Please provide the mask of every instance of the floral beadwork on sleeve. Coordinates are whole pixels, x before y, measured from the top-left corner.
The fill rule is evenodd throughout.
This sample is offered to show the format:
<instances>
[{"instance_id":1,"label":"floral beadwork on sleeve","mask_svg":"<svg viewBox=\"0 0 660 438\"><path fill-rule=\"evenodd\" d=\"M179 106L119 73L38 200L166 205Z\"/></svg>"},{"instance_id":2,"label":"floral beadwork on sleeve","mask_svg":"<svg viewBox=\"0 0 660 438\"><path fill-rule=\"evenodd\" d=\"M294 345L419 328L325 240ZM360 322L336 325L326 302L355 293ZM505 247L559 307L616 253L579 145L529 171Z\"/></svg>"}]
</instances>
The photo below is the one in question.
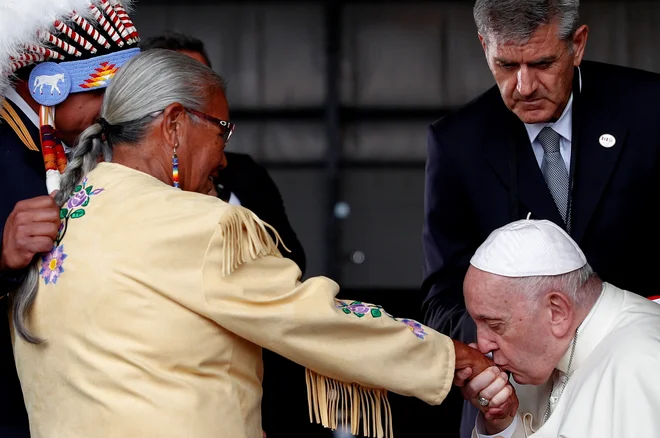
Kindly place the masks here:
<instances>
[{"instance_id":1,"label":"floral beadwork on sleeve","mask_svg":"<svg viewBox=\"0 0 660 438\"><path fill-rule=\"evenodd\" d=\"M409 319L397 319L385 311L382 306L366 303L359 301L353 301L349 303L339 300L335 300L337 308L347 315L354 315L360 318L369 315L374 318L379 318L384 315L396 321L399 321L406 325L418 339L424 340L427 333L422 325L416 321Z\"/></svg>"},{"instance_id":2,"label":"floral beadwork on sleeve","mask_svg":"<svg viewBox=\"0 0 660 438\"><path fill-rule=\"evenodd\" d=\"M84 178L80 185L76 186L72 195L67 202L60 210L60 215L61 223L55 240L53 249L47 254L42 257L42 263L40 273L46 284L56 284L58 279L64 271L63 263L67 256L64 252L64 245L61 243L66 233L69 220L81 218L85 215L85 207L87 207L92 197L102 192L105 189L94 189L93 186L87 186L87 178Z\"/></svg>"},{"instance_id":3,"label":"floral beadwork on sleeve","mask_svg":"<svg viewBox=\"0 0 660 438\"><path fill-rule=\"evenodd\" d=\"M361 318L366 315L370 315L375 318L378 318L384 315L388 316L394 319L391 315L384 311L381 306L365 303L358 301L354 301L350 303L350 304L340 300L336 300L336 307L341 309L345 314L353 314L358 317Z\"/></svg>"},{"instance_id":4,"label":"floral beadwork on sleeve","mask_svg":"<svg viewBox=\"0 0 660 438\"><path fill-rule=\"evenodd\" d=\"M429 334L424 330L424 326L418 322L410 319L402 319L401 322L407 325L410 329L419 339L424 340L426 335Z\"/></svg>"}]
</instances>

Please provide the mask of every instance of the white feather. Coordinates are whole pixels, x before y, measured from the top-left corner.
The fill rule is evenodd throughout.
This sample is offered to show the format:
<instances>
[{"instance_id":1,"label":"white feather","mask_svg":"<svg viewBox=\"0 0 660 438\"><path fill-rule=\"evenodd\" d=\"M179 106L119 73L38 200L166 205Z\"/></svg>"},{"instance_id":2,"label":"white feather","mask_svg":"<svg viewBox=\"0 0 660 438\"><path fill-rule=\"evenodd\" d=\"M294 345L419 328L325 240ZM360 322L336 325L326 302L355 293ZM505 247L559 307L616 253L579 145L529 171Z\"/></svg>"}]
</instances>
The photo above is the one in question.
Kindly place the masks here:
<instances>
[{"instance_id":1,"label":"white feather","mask_svg":"<svg viewBox=\"0 0 660 438\"><path fill-rule=\"evenodd\" d=\"M16 57L23 52L26 44L42 44L37 35L39 31L49 31L53 29L53 25L56 20L67 21L71 13L75 11L84 17L89 16L89 5L94 4L99 5L101 0L0 0L0 99L4 94L6 87L10 86L11 74L11 57ZM120 3L128 10L131 1L121 1ZM95 20L89 20L90 24L95 24Z\"/></svg>"}]
</instances>

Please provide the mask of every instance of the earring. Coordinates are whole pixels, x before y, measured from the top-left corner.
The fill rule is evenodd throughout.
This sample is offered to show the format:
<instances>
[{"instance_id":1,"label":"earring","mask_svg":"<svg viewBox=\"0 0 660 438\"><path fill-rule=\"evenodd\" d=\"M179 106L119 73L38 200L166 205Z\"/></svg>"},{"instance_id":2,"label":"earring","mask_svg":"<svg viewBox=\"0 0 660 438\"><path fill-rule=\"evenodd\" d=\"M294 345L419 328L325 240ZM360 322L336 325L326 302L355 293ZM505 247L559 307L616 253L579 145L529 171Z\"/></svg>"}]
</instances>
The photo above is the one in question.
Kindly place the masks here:
<instances>
[{"instance_id":1,"label":"earring","mask_svg":"<svg viewBox=\"0 0 660 438\"><path fill-rule=\"evenodd\" d=\"M176 142L173 150L172 163L172 167L173 185L176 189L180 187L179 180L178 159L177 153L176 152L178 145Z\"/></svg>"}]
</instances>

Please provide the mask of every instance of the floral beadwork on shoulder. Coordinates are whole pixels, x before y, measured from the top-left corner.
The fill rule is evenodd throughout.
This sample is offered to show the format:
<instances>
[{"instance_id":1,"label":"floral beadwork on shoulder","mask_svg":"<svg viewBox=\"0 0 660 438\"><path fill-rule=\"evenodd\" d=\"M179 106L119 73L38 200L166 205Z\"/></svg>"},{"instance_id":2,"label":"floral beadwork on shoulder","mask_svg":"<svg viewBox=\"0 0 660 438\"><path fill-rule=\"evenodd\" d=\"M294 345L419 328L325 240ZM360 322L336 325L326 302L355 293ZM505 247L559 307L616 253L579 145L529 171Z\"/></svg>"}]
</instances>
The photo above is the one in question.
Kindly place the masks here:
<instances>
[{"instance_id":1,"label":"floral beadwork on shoulder","mask_svg":"<svg viewBox=\"0 0 660 438\"><path fill-rule=\"evenodd\" d=\"M56 284L58 279L64 271L63 263L67 256L64 250L64 245L61 243L66 233L69 220L81 218L86 214L85 209L89 204L92 197L104 191L102 188L96 189L92 186L87 186L87 178L85 177L81 183L75 187L73 194L60 210L60 215L61 223L55 240L53 249L47 254L42 257L42 263L40 273L46 284Z\"/></svg>"},{"instance_id":2,"label":"floral beadwork on shoulder","mask_svg":"<svg viewBox=\"0 0 660 438\"><path fill-rule=\"evenodd\" d=\"M383 310L382 306L365 303L358 301L354 301L350 303L345 302L340 300L336 300L337 302L336 307L341 309L345 314L353 314L358 317L361 318L366 315L370 315L375 318L378 318L384 315L394 318L392 316Z\"/></svg>"},{"instance_id":3,"label":"floral beadwork on shoulder","mask_svg":"<svg viewBox=\"0 0 660 438\"><path fill-rule=\"evenodd\" d=\"M424 340L427 333L419 322L409 319L397 319L385 311L382 306L366 303L359 301L353 301L349 303L340 300L336 300L336 308L341 309L342 312L348 315L354 315L360 318L369 315L374 318L379 318L384 315L396 321L399 321L406 325L418 339Z\"/></svg>"},{"instance_id":4,"label":"floral beadwork on shoulder","mask_svg":"<svg viewBox=\"0 0 660 438\"><path fill-rule=\"evenodd\" d=\"M92 196L94 196L104 191L102 188L96 189L92 186L87 186L87 178L84 178L80 185L76 186L72 195L60 212L60 218L64 220L69 219L67 218L76 219L85 215L85 209L88 205Z\"/></svg>"}]
</instances>

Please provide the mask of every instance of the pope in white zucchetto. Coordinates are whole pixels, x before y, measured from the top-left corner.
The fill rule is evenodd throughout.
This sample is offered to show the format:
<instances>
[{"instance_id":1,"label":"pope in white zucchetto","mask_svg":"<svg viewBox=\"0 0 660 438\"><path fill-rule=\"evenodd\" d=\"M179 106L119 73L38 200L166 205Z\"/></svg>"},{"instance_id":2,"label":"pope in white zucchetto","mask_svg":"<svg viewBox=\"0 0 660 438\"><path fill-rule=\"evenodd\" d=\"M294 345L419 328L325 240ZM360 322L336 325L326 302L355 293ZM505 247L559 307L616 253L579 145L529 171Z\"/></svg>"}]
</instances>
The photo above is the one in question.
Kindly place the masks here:
<instances>
[{"instance_id":1,"label":"pope in white zucchetto","mask_svg":"<svg viewBox=\"0 0 660 438\"><path fill-rule=\"evenodd\" d=\"M561 228L546 220L520 220L495 230L474 254L464 282L464 293L467 309L477 326L477 348L483 353L491 352L499 369L491 368L476 376L465 373L458 377L465 379L463 393L480 411L472 438L500 437L505 438L533 437L538 438L607 438L660 437L660 306L652 301L604 282L593 271L579 247ZM502 420L492 418L509 382L504 370L509 375L520 402L517 415Z\"/></svg>"}]
</instances>

